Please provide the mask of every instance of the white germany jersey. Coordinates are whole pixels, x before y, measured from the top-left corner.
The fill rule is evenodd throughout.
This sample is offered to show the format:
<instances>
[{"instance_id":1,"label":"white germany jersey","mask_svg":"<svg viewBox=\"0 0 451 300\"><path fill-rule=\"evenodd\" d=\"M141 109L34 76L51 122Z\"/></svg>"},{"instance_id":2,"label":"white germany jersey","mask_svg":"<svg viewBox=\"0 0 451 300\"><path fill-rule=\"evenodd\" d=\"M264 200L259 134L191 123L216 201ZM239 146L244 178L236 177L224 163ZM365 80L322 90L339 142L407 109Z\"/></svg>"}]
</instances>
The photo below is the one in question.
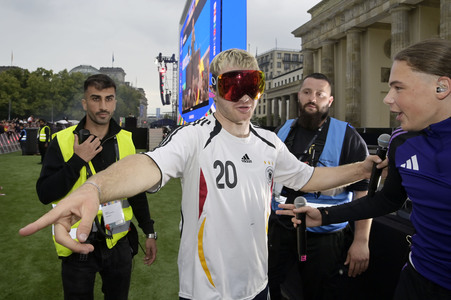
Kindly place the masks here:
<instances>
[{"instance_id":1,"label":"white germany jersey","mask_svg":"<svg viewBox=\"0 0 451 300\"><path fill-rule=\"evenodd\" d=\"M178 261L180 285L179 297L193 299L252 299L267 286L267 222L269 217L272 189L274 181L280 182L289 187L299 189L310 179L313 169L295 158L275 134L269 131L251 126L250 136L246 138L238 138L228 133L212 115L177 129L155 150L147 153L156 163L162 172L162 186L171 178L182 177L182 230Z\"/></svg>"}]
</instances>

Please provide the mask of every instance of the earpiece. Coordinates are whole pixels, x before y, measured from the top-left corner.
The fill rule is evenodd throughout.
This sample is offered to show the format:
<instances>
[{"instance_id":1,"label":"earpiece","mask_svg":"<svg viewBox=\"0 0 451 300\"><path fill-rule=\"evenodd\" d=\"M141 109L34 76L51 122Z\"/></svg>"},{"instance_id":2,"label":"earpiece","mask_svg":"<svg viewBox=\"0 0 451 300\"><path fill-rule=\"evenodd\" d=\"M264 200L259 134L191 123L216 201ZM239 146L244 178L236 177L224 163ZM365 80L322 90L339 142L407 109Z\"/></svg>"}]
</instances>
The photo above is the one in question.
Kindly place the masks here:
<instances>
[{"instance_id":1,"label":"earpiece","mask_svg":"<svg viewBox=\"0 0 451 300\"><path fill-rule=\"evenodd\" d=\"M445 92L447 89L446 87L437 87L436 92L439 93Z\"/></svg>"}]
</instances>

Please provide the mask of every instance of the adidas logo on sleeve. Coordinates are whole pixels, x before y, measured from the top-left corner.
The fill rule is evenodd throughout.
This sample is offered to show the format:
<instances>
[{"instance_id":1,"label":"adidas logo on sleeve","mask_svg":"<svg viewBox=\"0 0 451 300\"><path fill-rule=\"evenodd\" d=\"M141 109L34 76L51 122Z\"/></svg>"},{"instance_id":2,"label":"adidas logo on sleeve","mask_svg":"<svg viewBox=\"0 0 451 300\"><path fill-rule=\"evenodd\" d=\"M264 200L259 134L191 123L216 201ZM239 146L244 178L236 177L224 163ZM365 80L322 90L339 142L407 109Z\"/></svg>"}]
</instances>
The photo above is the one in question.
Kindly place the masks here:
<instances>
[{"instance_id":1,"label":"adidas logo on sleeve","mask_svg":"<svg viewBox=\"0 0 451 300\"><path fill-rule=\"evenodd\" d=\"M419 171L419 167L416 154L415 156L414 154L410 159L408 159L405 163L400 165L401 168L403 168L411 170Z\"/></svg>"}]
</instances>

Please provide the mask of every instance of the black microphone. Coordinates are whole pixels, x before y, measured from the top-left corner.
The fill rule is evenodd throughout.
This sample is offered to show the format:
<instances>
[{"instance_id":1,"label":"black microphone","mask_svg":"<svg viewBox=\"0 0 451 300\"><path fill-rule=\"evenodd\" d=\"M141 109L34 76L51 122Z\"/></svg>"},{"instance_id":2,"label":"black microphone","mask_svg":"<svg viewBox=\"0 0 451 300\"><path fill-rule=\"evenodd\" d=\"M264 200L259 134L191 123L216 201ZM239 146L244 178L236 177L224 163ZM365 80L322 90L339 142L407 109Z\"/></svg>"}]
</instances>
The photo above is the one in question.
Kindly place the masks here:
<instances>
[{"instance_id":1,"label":"black microphone","mask_svg":"<svg viewBox=\"0 0 451 300\"><path fill-rule=\"evenodd\" d=\"M297 226L297 246L299 261L301 262L306 261L307 257L306 252L306 213L297 213L296 216L297 219L301 220L301 224ZM296 208L304 207L305 206L307 202L305 198L301 196L297 196L294 201L294 204Z\"/></svg>"},{"instance_id":2,"label":"black microphone","mask_svg":"<svg viewBox=\"0 0 451 300\"><path fill-rule=\"evenodd\" d=\"M380 178L382 170L377 168L375 163L373 166L371 175L368 188L368 197L373 197L376 191L380 181ZM377 155L383 160L385 159L390 139L390 135L385 133L381 134L378 138L378 146L376 154Z\"/></svg>"}]
</instances>

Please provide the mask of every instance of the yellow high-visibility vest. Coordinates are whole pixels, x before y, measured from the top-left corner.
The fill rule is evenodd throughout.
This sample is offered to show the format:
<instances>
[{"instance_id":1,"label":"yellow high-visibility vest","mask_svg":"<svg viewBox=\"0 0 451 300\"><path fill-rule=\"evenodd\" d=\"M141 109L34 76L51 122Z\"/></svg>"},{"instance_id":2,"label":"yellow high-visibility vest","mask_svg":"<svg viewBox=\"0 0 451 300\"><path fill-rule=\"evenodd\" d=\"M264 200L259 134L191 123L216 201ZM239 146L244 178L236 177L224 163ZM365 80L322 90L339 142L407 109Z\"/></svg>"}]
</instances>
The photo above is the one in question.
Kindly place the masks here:
<instances>
[{"instance_id":1,"label":"yellow high-visibility vest","mask_svg":"<svg viewBox=\"0 0 451 300\"><path fill-rule=\"evenodd\" d=\"M49 135L50 133L50 127L46 125L47 126L45 126L41 128L40 127L38 138L39 142L48 142L47 137L45 132L45 128L48 128L49 130Z\"/></svg>"},{"instance_id":2,"label":"yellow high-visibility vest","mask_svg":"<svg viewBox=\"0 0 451 300\"><path fill-rule=\"evenodd\" d=\"M117 227L114 227L112 238L107 238L106 241L108 248L110 249L116 245L116 243L128 233L130 222L133 216L133 211L127 199L121 199L125 223ZM66 162L73 156L74 152L73 146L74 146L74 132L76 125L58 132L52 136L58 136L58 143L65 162ZM136 152L132 139L131 133L122 129L115 137L117 141L119 153L119 160L129 155L135 154ZM87 168L85 165L80 171L80 176L72 188L66 196L83 184L87 179ZM62 257L66 257L72 254L71 250L63 246L55 241L53 230L52 229L53 238L58 255ZM79 222L77 222L72 226L70 234L74 240L76 238L76 232ZM91 161L87 164L93 175L96 173ZM102 215L102 210L100 208L97 215L100 221ZM60 201L58 200L51 205L55 205Z\"/></svg>"}]
</instances>

